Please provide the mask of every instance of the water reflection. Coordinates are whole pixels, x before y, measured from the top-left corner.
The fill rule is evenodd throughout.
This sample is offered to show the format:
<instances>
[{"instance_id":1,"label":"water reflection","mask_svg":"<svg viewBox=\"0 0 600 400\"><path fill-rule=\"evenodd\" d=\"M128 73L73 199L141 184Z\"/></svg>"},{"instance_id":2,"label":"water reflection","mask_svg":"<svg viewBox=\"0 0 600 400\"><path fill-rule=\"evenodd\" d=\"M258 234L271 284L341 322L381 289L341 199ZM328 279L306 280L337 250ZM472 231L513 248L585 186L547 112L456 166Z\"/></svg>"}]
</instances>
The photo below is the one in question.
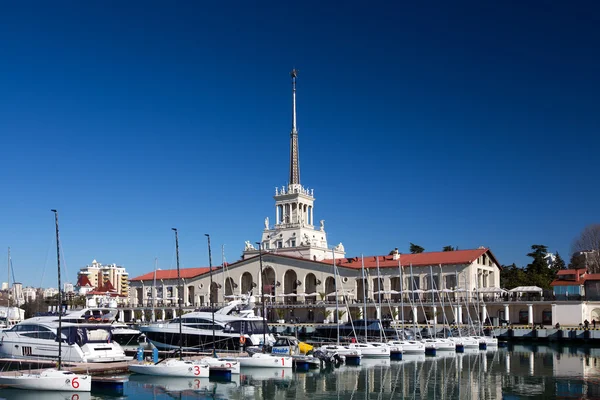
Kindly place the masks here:
<instances>
[{"instance_id":1,"label":"water reflection","mask_svg":"<svg viewBox=\"0 0 600 400\"><path fill-rule=\"evenodd\" d=\"M474 350L461 353L432 357L421 355L405 355L403 361L391 361L387 359L363 360L363 365L358 367L346 366L326 371L313 370L302 373L293 373L288 369L245 369L229 383L212 382L208 380L172 380L131 376L128 393L129 399L155 398L270 399L305 399L318 400L341 399L441 399L445 400L462 399L518 399L522 398L541 399L572 398L591 399L600 398L600 349L586 348L567 348L548 346L516 345L495 351L484 351Z\"/></svg>"}]
</instances>

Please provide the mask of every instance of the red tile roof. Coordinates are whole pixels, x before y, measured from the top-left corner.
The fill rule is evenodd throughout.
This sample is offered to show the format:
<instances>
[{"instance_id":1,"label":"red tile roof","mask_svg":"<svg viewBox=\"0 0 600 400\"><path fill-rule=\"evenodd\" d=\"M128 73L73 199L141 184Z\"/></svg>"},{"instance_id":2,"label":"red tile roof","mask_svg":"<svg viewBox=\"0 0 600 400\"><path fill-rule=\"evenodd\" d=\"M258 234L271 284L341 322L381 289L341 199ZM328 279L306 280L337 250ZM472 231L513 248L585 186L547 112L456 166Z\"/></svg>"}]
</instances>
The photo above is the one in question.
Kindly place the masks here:
<instances>
[{"instance_id":1,"label":"red tile roof","mask_svg":"<svg viewBox=\"0 0 600 400\"><path fill-rule=\"evenodd\" d=\"M86 286L91 287L93 286L86 275L79 275L77 285L79 287L84 287Z\"/></svg>"},{"instance_id":2,"label":"red tile roof","mask_svg":"<svg viewBox=\"0 0 600 400\"><path fill-rule=\"evenodd\" d=\"M394 260L392 255L380 256L364 256L364 262L365 268L376 268L378 259L380 268L398 268L399 262L405 267L410 265L417 266L442 265L447 265L470 264L486 252L492 259L499 268L500 266L495 257L488 248L470 250L460 250L444 252L427 252L415 254L400 254L398 259ZM336 260L336 265L355 269L359 269L363 266L360 257L342 258Z\"/></svg>"},{"instance_id":3,"label":"red tile roof","mask_svg":"<svg viewBox=\"0 0 600 400\"><path fill-rule=\"evenodd\" d=\"M196 277L210 272L210 267L201 267L199 268L188 268L180 269L180 277L184 279L188 279ZM177 269L172 269L170 270L156 270L156 280L164 279L177 279ZM154 271L137 277L130 279L130 281L150 281L154 280ZM217 271L222 267L218 266L212 268L213 272Z\"/></svg>"},{"instance_id":4,"label":"red tile roof","mask_svg":"<svg viewBox=\"0 0 600 400\"><path fill-rule=\"evenodd\" d=\"M578 275L586 271L586 269L565 269L563 270L559 270L557 273L557 275Z\"/></svg>"}]
</instances>

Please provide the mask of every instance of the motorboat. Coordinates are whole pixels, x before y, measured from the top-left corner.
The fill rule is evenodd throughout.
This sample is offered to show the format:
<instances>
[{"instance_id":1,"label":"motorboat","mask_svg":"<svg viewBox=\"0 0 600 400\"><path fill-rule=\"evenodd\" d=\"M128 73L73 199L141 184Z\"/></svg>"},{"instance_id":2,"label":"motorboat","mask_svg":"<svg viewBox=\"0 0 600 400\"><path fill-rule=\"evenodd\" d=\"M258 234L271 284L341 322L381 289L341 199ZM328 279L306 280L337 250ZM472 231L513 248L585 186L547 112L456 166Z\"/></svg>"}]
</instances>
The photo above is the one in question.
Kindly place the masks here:
<instances>
[{"instance_id":1,"label":"motorboat","mask_svg":"<svg viewBox=\"0 0 600 400\"><path fill-rule=\"evenodd\" d=\"M456 343L451 340L443 338L435 338L431 339L425 339L426 342L430 341L434 341L436 344L436 348L437 352L442 352L455 351L456 349Z\"/></svg>"},{"instance_id":2,"label":"motorboat","mask_svg":"<svg viewBox=\"0 0 600 400\"><path fill-rule=\"evenodd\" d=\"M38 373L27 373L12 375L4 375L0 376L0 384L5 386L28 390L66 391L71 392L91 392L91 376L87 375L80 375L69 371L53 369L48 369Z\"/></svg>"},{"instance_id":3,"label":"motorboat","mask_svg":"<svg viewBox=\"0 0 600 400\"><path fill-rule=\"evenodd\" d=\"M293 368L293 361L291 356L278 355L266 353L255 353L250 356L242 357L224 357L225 360L236 361L239 363L242 368Z\"/></svg>"},{"instance_id":4,"label":"motorboat","mask_svg":"<svg viewBox=\"0 0 600 400\"><path fill-rule=\"evenodd\" d=\"M156 323L140 327L140 331L145 334L150 342L160 350L169 350L176 349L180 340L179 325L180 321L182 326L181 336L183 349L192 351L207 350L222 350L239 351L242 343L246 346L254 346L262 343L264 338L271 345L275 340L272 334L268 332L267 322L264 318L254 315L254 297L249 295L248 299L239 299L231 301L224 307L214 312L214 325L213 321L213 313L209 311L196 311L185 314L180 317L164 323ZM213 345L213 327L215 340Z\"/></svg>"},{"instance_id":5,"label":"motorboat","mask_svg":"<svg viewBox=\"0 0 600 400\"><path fill-rule=\"evenodd\" d=\"M209 365L198 360L186 360L173 358L158 363L148 362L144 362L137 364L129 364L128 369L132 372L147 375L159 376L182 377L196 378L209 377Z\"/></svg>"},{"instance_id":6,"label":"motorboat","mask_svg":"<svg viewBox=\"0 0 600 400\"><path fill-rule=\"evenodd\" d=\"M106 362L127 361L133 358L126 356L122 347L117 343L111 340L111 330L110 326L99 324L87 324L63 323L61 327L62 342L61 351L62 360L70 362ZM35 317L26 320L8 329L0 331L0 357L26 359L54 359L58 358L59 343L57 339L58 322L50 321L45 317Z\"/></svg>"},{"instance_id":7,"label":"motorboat","mask_svg":"<svg viewBox=\"0 0 600 400\"><path fill-rule=\"evenodd\" d=\"M118 309L110 307L87 307L80 309L74 309L66 310L62 315L62 321L68 323L101 325L111 330L111 340L119 344L125 350L136 350L141 344L145 344L146 338L139 330L117 320L118 313ZM46 313L39 313L31 319L37 322L43 321L54 322L58 321L58 312L48 312Z\"/></svg>"}]
</instances>

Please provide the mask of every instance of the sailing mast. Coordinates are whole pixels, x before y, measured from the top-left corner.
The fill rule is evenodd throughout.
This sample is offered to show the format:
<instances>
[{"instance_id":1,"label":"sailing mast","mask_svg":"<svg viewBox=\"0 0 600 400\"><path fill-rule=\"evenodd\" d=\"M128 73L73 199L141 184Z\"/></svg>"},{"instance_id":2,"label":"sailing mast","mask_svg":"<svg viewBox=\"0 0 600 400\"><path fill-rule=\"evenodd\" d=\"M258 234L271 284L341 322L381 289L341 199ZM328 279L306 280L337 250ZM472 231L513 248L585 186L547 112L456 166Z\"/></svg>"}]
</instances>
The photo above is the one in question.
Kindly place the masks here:
<instances>
[{"instance_id":1,"label":"sailing mast","mask_svg":"<svg viewBox=\"0 0 600 400\"><path fill-rule=\"evenodd\" d=\"M340 341L339 339L340 335L339 320L339 313L338 292L338 286L337 281L338 283L337 267L335 263L335 256L334 249L332 249L332 261L334 269L335 279L335 287L336 309L336 314L335 319L337 327L337 345L340 345Z\"/></svg>"},{"instance_id":2,"label":"sailing mast","mask_svg":"<svg viewBox=\"0 0 600 400\"><path fill-rule=\"evenodd\" d=\"M364 255L361 255L362 260L362 264L361 269L362 269L363 287L363 291L364 313L363 317L364 321L364 325L365 331L364 330L365 339L365 343L367 343L367 306L366 301L367 303L366 292L365 287L367 283L365 272L364 263Z\"/></svg>"},{"instance_id":3,"label":"sailing mast","mask_svg":"<svg viewBox=\"0 0 600 400\"><path fill-rule=\"evenodd\" d=\"M9 315L10 305L10 270L11 260L10 251L10 247L8 247L8 259L7 276L8 280L6 281L8 282L7 295L8 301L7 306L7 310L6 327L8 328Z\"/></svg>"},{"instance_id":4,"label":"sailing mast","mask_svg":"<svg viewBox=\"0 0 600 400\"><path fill-rule=\"evenodd\" d=\"M213 332L212 336L213 348L213 357L216 357L215 326L214 315L213 298L212 293L213 289L212 270L212 257L211 253L210 234L204 234L207 238L208 243L209 265L210 286L209 293L209 298L212 316L212 324Z\"/></svg>"},{"instance_id":5,"label":"sailing mast","mask_svg":"<svg viewBox=\"0 0 600 400\"><path fill-rule=\"evenodd\" d=\"M59 305L58 328L57 336L58 340L58 362L57 366L58 370L61 370L62 352L62 295L61 280L60 257L59 230L58 219L58 211L54 209L50 210L54 213L55 219L56 244L57 248L57 259L58 281L58 301Z\"/></svg>"},{"instance_id":6,"label":"sailing mast","mask_svg":"<svg viewBox=\"0 0 600 400\"><path fill-rule=\"evenodd\" d=\"M183 293L183 289L181 284L180 269L179 253L178 246L178 232L177 228L171 228L175 232L176 246L176 258L177 268L178 290L178 303L179 319L178 317L179 325L179 359L183 361L182 350L182 344L183 340L182 329L182 301L181 294Z\"/></svg>"},{"instance_id":7,"label":"sailing mast","mask_svg":"<svg viewBox=\"0 0 600 400\"><path fill-rule=\"evenodd\" d=\"M262 308L261 312L263 319L263 324L262 328L263 332L263 343L262 350L264 354L266 351L266 336L267 322L265 309L264 288L263 264L262 261L262 242L255 242L258 246L259 250L260 277L261 291L261 298Z\"/></svg>"},{"instance_id":8,"label":"sailing mast","mask_svg":"<svg viewBox=\"0 0 600 400\"><path fill-rule=\"evenodd\" d=\"M402 340L404 340L405 333L404 318L404 299L403 276L402 271L401 258L399 258L398 266L399 270L400 286L400 290L401 310L401 314L402 324L401 322L402 330L402 337L397 339Z\"/></svg>"},{"instance_id":9,"label":"sailing mast","mask_svg":"<svg viewBox=\"0 0 600 400\"><path fill-rule=\"evenodd\" d=\"M158 259L156 256L155 258L154 272L153 281L153 287L152 306L152 316L154 317L154 321L156 321L155 307L156 301L156 296L157 292L156 285L156 277L157 269Z\"/></svg>"},{"instance_id":10,"label":"sailing mast","mask_svg":"<svg viewBox=\"0 0 600 400\"><path fill-rule=\"evenodd\" d=\"M378 285L377 283L378 289L378 294L379 318L380 330L379 328L380 334L380 342L384 341L383 340L383 327L381 315L382 310L381 305L381 293L382 289L381 286L381 282L379 266L379 258L377 255L376 259L377 273Z\"/></svg>"}]
</instances>

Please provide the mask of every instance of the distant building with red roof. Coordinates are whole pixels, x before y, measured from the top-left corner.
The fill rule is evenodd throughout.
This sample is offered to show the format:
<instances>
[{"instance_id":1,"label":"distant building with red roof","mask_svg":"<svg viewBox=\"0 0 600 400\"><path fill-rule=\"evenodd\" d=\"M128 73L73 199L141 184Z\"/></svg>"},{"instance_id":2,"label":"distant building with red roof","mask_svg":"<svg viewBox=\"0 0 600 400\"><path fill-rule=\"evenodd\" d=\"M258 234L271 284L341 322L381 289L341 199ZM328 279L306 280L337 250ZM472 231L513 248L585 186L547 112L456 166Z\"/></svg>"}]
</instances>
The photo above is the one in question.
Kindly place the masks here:
<instances>
[{"instance_id":1,"label":"distant building with red roof","mask_svg":"<svg viewBox=\"0 0 600 400\"><path fill-rule=\"evenodd\" d=\"M114 264L104 265L94 259L91 264L81 269L78 273L77 287L80 294L84 294L88 292L90 287L102 287L108 282L110 282L118 293L126 297L129 295L129 275L125 268Z\"/></svg>"}]
</instances>

